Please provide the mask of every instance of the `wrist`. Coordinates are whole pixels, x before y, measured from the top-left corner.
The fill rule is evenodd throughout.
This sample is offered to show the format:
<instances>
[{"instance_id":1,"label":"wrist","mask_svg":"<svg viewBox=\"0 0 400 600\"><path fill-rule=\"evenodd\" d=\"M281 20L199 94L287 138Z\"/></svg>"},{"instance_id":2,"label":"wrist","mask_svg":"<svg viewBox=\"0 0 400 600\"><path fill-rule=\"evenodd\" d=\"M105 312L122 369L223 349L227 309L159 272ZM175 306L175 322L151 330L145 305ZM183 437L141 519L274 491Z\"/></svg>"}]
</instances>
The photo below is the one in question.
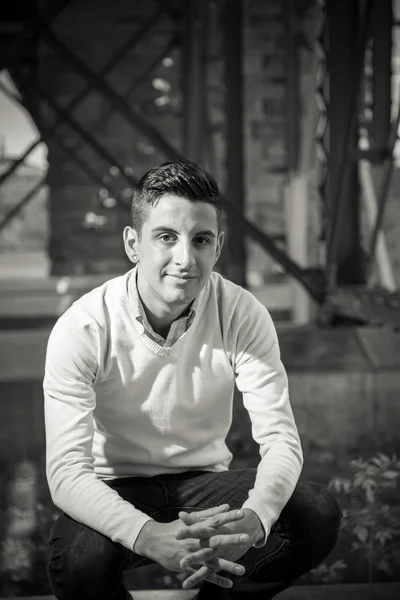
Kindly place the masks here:
<instances>
[{"instance_id":1,"label":"wrist","mask_svg":"<svg viewBox=\"0 0 400 600\"><path fill-rule=\"evenodd\" d=\"M253 544L257 543L265 537L265 531L263 526L257 514L253 510L249 508L245 508L244 511L248 513L251 518L251 532L249 532Z\"/></svg>"},{"instance_id":2,"label":"wrist","mask_svg":"<svg viewBox=\"0 0 400 600\"><path fill-rule=\"evenodd\" d=\"M136 539L134 546L133 551L137 554L144 557L151 558L153 542L155 535L154 529L157 527L157 523L153 520L148 520L144 525L140 531Z\"/></svg>"}]
</instances>

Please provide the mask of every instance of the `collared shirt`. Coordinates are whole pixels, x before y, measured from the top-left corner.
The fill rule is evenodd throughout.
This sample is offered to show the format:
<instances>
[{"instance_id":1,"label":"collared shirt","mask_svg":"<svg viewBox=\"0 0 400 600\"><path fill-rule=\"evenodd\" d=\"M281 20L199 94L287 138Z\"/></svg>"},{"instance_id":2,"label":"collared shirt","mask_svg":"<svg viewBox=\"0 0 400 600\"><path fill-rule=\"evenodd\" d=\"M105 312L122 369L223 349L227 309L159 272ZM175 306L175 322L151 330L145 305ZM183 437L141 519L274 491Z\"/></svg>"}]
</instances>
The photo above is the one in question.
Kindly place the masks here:
<instances>
[{"instance_id":1,"label":"collared shirt","mask_svg":"<svg viewBox=\"0 0 400 600\"><path fill-rule=\"evenodd\" d=\"M184 315L172 322L166 338L155 332L148 320L147 316L140 297L137 286L137 270L131 279L133 285L129 285L129 293L133 308L135 312L135 318L140 323L143 328L143 332L151 339L163 347L172 347L176 342L190 327L196 314L195 309L197 298L193 301L191 305L187 310Z\"/></svg>"}]
</instances>

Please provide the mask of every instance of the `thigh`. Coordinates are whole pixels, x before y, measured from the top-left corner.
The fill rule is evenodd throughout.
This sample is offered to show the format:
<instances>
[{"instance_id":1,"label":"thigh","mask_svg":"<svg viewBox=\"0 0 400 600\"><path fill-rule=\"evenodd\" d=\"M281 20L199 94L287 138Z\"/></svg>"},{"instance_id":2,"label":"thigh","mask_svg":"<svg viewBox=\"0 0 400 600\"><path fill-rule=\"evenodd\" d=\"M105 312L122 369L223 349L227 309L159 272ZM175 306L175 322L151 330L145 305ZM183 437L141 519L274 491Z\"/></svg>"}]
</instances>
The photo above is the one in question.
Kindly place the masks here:
<instances>
[{"instance_id":1,"label":"thigh","mask_svg":"<svg viewBox=\"0 0 400 600\"><path fill-rule=\"evenodd\" d=\"M253 488L256 475L256 469L243 469L219 472L190 472L172 476L167 483L170 509L174 513L173 518L177 518L178 510L201 510L217 506L226 503L230 505L231 509L240 508L248 497L249 490Z\"/></svg>"},{"instance_id":2,"label":"thigh","mask_svg":"<svg viewBox=\"0 0 400 600\"><path fill-rule=\"evenodd\" d=\"M49 568L54 571L62 571L64 575L77 577L80 572L90 576L91 571L95 575L107 571L123 572L125 568L132 563L132 552L118 543L114 542L108 537L73 519L64 513L57 520L52 527L49 534L50 556ZM143 558L136 555L139 564Z\"/></svg>"},{"instance_id":3,"label":"thigh","mask_svg":"<svg viewBox=\"0 0 400 600\"><path fill-rule=\"evenodd\" d=\"M100 570L121 570L147 564L151 562L112 540L106 536L75 520L66 514L62 514L55 523L50 531L49 540L51 551L49 568L55 570L62 564L63 571L74 572L82 569L88 571L94 566L96 573ZM123 478L106 481L107 485L116 491L122 498L150 516L166 508L165 494L155 478L133 477L135 478Z\"/></svg>"}]
</instances>

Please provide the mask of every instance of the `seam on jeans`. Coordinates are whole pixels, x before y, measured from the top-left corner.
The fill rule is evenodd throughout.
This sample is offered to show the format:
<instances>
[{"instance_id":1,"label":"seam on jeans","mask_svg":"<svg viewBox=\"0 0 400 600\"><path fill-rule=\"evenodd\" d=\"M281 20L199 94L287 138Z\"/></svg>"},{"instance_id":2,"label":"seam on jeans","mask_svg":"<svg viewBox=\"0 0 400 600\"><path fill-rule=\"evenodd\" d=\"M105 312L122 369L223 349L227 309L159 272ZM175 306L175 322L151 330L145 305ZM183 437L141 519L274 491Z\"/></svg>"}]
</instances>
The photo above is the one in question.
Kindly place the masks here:
<instances>
[{"instance_id":1,"label":"seam on jeans","mask_svg":"<svg viewBox=\"0 0 400 600\"><path fill-rule=\"evenodd\" d=\"M252 566L251 570L247 572L246 573L241 579L237 579L236 578L235 583L239 583L244 581L254 573L258 566L264 563L269 563L275 556L275 555L279 553L288 542L288 540L284 539L279 547L265 557L261 559L256 563Z\"/></svg>"}]
</instances>

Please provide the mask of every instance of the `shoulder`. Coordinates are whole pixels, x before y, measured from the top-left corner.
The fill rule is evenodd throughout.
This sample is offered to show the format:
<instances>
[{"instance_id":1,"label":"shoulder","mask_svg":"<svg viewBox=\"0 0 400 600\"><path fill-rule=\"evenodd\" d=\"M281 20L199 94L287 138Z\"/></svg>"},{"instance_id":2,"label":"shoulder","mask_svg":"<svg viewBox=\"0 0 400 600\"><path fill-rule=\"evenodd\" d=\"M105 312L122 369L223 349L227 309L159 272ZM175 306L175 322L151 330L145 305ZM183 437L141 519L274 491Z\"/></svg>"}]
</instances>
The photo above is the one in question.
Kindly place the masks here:
<instances>
[{"instance_id":1,"label":"shoulder","mask_svg":"<svg viewBox=\"0 0 400 600\"><path fill-rule=\"evenodd\" d=\"M126 289L126 283L129 272L125 274L108 280L101 285L88 292L76 300L61 316L56 323L52 331L52 335L67 333L78 333L89 336L93 335L97 336L108 329L111 318L116 320L123 309L123 294Z\"/></svg>"},{"instance_id":2,"label":"shoulder","mask_svg":"<svg viewBox=\"0 0 400 600\"><path fill-rule=\"evenodd\" d=\"M219 274L213 272L210 279L211 289L214 294L219 308L220 319L222 324L222 329L227 336L227 344L236 346L247 343L252 340L263 344L263 345L277 342L277 336L275 326L268 310L251 292L223 277Z\"/></svg>"},{"instance_id":3,"label":"shoulder","mask_svg":"<svg viewBox=\"0 0 400 600\"><path fill-rule=\"evenodd\" d=\"M246 314L254 315L256 313L264 314L269 313L264 306L251 292L227 279L218 273L212 272L210 279L211 289L220 305L229 312L233 314L238 313L241 315Z\"/></svg>"},{"instance_id":4,"label":"shoulder","mask_svg":"<svg viewBox=\"0 0 400 600\"><path fill-rule=\"evenodd\" d=\"M106 281L101 285L88 292L76 300L66 312L64 316L71 319L76 318L86 321L95 321L101 326L105 326L110 315L115 316L119 314L119 309L122 309L123 305L124 294L126 294L126 283L130 272L123 275L115 277Z\"/></svg>"}]
</instances>

